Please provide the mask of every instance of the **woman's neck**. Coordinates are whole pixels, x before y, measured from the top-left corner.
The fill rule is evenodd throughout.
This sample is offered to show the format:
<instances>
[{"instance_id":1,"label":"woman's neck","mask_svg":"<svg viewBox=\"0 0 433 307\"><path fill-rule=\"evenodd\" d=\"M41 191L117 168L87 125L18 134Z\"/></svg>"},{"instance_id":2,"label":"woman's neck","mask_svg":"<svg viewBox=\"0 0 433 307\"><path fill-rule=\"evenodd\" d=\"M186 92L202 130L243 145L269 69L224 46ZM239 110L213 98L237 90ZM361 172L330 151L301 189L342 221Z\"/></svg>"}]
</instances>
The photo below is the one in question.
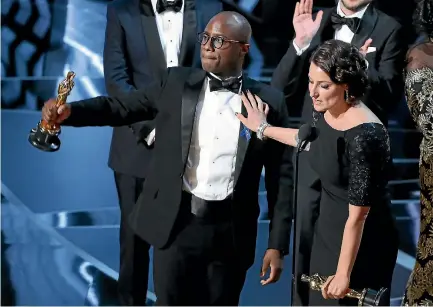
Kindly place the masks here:
<instances>
[{"instance_id":1,"label":"woman's neck","mask_svg":"<svg viewBox=\"0 0 433 307\"><path fill-rule=\"evenodd\" d=\"M350 109L351 105L344 101L341 102L336 104L331 108L327 110L327 112L332 118L333 119L337 120L343 117L347 111L348 110Z\"/></svg>"}]
</instances>

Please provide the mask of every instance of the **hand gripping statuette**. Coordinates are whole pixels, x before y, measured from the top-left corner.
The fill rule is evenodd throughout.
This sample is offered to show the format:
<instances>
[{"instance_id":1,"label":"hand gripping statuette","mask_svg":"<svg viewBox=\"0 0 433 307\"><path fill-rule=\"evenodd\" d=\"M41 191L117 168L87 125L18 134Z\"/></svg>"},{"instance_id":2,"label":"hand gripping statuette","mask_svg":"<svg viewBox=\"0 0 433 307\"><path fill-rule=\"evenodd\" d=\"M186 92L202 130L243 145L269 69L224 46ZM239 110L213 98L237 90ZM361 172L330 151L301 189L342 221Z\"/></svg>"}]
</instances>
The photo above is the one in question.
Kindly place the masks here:
<instances>
[{"instance_id":1,"label":"hand gripping statuette","mask_svg":"<svg viewBox=\"0 0 433 307\"><path fill-rule=\"evenodd\" d=\"M355 291L357 290L348 289L350 290L346 295L346 297L356 299L358 300L358 306L377 306L388 305L384 301L388 296L388 289L382 288L378 291L366 288L361 291ZM311 276L308 276L304 274L301 277L301 281L309 283L309 289L317 291L322 291L322 288L326 281L328 277L321 276L317 273Z\"/></svg>"},{"instance_id":2,"label":"hand gripping statuette","mask_svg":"<svg viewBox=\"0 0 433 307\"><path fill-rule=\"evenodd\" d=\"M39 122L36 128L33 128L30 132L28 139L31 144L35 147L39 149L44 151L51 152L57 151L60 147L61 142L58 136L62 132L59 124L53 123L49 123L42 119ZM65 79L59 84L57 92L56 105L57 108L66 103L67 96L69 95L71 91L74 86L74 82L75 72L69 71Z\"/></svg>"}]
</instances>

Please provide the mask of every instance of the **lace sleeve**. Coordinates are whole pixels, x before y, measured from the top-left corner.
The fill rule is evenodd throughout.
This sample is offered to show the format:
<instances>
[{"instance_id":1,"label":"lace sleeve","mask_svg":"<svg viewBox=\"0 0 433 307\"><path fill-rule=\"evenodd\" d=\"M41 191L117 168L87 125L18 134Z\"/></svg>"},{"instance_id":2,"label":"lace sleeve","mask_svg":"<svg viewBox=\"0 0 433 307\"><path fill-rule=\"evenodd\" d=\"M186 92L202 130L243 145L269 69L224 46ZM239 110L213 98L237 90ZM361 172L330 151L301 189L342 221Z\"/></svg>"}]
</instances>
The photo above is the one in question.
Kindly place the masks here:
<instances>
[{"instance_id":1,"label":"lace sleeve","mask_svg":"<svg viewBox=\"0 0 433 307\"><path fill-rule=\"evenodd\" d=\"M423 67L407 71L405 82L405 91L407 103L412 117L416 123L417 127L422 133L427 144L427 150L433 151L433 70L428 67Z\"/></svg>"},{"instance_id":2,"label":"lace sleeve","mask_svg":"<svg viewBox=\"0 0 433 307\"><path fill-rule=\"evenodd\" d=\"M348 195L350 204L358 206L373 206L375 202L382 198L385 193L387 184L388 174L390 159L390 152L389 137L385 127L380 124L363 124L353 132L353 138L348 141L348 151L350 164L349 175L349 188Z\"/></svg>"}]
</instances>

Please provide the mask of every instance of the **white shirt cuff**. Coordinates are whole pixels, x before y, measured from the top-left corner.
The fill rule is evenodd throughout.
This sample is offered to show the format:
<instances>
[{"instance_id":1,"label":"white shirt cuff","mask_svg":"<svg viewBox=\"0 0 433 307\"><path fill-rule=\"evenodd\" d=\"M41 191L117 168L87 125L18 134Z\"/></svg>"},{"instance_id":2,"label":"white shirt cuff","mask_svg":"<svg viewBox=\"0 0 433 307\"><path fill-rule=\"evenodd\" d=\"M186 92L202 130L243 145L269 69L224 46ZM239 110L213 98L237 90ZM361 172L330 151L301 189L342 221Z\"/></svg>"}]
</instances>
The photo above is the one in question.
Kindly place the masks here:
<instances>
[{"instance_id":1,"label":"white shirt cuff","mask_svg":"<svg viewBox=\"0 0 433 307\"><path fill-rule=\"evenodd\" d=\"M309 48L310 44L310 42L306 47L302 48L302 49L297 46L294 40L293 41L293 45L295 49L298 56L302 55L302 53L306 51Z\"/></svg>"},{"instance_id":2,"label":"white shirt cuff","mask_svg":"<svg viewBox=\"0 0 433 307\"><path fill-rule=\"evenodd\" d=\"M155 139L155 129L153 129L150 133L145 139L146 142L148 146L150 146L154 143Z\"/></svg>"}]
</instances>

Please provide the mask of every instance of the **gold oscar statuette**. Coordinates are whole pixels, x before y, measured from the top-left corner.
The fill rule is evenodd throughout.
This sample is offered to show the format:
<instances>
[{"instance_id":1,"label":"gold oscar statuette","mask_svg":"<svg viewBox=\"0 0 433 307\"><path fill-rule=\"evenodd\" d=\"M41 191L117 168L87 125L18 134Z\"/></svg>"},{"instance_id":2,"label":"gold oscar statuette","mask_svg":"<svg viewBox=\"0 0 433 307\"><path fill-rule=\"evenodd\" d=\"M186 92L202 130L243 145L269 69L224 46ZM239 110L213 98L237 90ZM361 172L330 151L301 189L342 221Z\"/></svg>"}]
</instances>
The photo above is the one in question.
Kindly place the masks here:
<instances>
[{"instance_id":1,"label":"gold oscar statuette","mask_svg":"<svg viewBox=\"0 0 433 307\"><path fill-rule=\"evenodd\" d=\"M388 289L382 288L378 291L366 288L361 291L357 291L352 289L346 294L346 297L358 300L358 306L379 306L383 305L383 300L387 299ZM328 277L326 276L322 276L317 273L311 276L302 274L301 281L308 283L311 290L322 291L322 288L326 281Z\"/></svg>"},{"instance_id":2,"label":"gold oscar statuette","mask_svg":"<svg viewBox=\"0 0 433 307\"><path fill-rule=\"evenodd\" d=\"M29 142L35 147L41 150L50 152L57 151L60 147L61 142L58 136L61 132L61 126L55 123L46 122L45 120L41 119L36 127L31 130L28 138ZM56 105L57 108L66 103L67 96L69 95L71 91L74 86L74 82L75 72L69 71L66 77L59 85L57 90Z\"/></svg>"}]
</instances>

